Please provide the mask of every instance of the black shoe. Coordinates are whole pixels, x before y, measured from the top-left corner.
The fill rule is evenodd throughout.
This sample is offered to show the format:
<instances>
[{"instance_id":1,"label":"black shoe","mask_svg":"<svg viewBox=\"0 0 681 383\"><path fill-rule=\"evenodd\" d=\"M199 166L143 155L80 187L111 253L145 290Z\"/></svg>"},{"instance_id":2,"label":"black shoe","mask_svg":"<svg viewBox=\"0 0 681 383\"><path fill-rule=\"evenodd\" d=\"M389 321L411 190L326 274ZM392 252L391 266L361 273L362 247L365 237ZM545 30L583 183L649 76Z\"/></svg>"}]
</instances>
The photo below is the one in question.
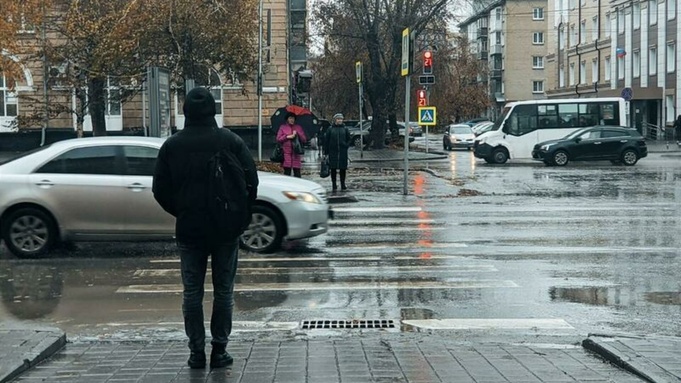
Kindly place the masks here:
<instances>
[{"instance_id":1,"label":"black shoe","mask_svg":"<svg viewBox=\"0 0 681 383\"><path fill-rule=\"evenodd\" d=\"M345 186L341 186L341 190L344 191L348 190L347 189L347 187Z\"/></svg>"},{"instance_id":2,"label":"black shoe","mask_svg":"<svg viewBox=\"0 0 681 383\"><path fill-rule=\"evenodd\" d=\"M229 353L224 350L216 350L214 349L211 354L210 367L213 368L218 368L225 367L233 363L233 359Z\"/></svg>"},{"instance_id":3,"label":"black shoe","mask_svg":"<svg viewBox=\"0 0 681 383\"><path fill-rule=\"evenodd\" d=\"M205 352L200 351L202 352L191 352L190 356L187 363L190 368L195 369L200 369L205 368L206 364L206 357Z\"/></svg>"}]
</instances>

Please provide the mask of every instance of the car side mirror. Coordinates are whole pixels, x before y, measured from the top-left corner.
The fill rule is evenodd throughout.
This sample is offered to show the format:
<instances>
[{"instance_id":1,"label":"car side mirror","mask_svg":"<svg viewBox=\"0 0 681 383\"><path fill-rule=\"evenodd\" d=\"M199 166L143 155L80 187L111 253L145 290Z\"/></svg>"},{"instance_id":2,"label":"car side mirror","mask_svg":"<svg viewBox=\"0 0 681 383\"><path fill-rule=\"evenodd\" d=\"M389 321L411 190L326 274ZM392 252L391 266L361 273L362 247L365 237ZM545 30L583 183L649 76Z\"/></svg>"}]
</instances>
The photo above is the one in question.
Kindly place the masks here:
<instances>
[{"instance_id":1,"label":"car side mirror","mask_svg":"<svg viewBox=\"0 0 681 383\"><path fill-rule=\"evenodd\" d=\"M575 143L578 143L582 141L582 138L580 137L578 137L574 139Z\"/></svg>"}]
</instances>

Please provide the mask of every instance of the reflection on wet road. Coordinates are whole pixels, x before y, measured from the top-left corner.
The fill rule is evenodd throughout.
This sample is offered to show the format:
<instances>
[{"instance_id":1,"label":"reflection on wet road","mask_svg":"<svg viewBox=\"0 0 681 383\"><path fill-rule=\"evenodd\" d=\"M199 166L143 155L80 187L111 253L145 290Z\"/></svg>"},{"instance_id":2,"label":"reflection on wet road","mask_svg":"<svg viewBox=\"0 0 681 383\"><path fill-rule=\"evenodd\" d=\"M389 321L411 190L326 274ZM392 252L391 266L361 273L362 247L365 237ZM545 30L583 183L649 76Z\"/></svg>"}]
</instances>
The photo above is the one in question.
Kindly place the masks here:
<instances>
[{"instance_id":1,"label":"reflection on wet road","mask_svg":"<svg viewBox=\"0 0 681 383\"><path fill-rule=\"evenodd\" d=\"M242 253L236 289L236 318L244 329L267 322L274 326L315 319L400 319L423 328L519 328L529 331L577 331L581 333L608 330L677 334L681 316L681 252L681 158L651 157L630 168L599 164L572 165L566 168L551 168L531 162L495 167L475 161L469 152L454 152L449 159L428 164L427 171L413 172L410 177L411 195L401 196L401 173L369 168L356 173L350 184L359 203L335 205L336 216L327 235L288 244L284 250L270 255ZM178 258L171 244L82 244L79 250L46 260L17 260L3 252L0 262L0 320L35 320L56 323L70 333L86 336L142 328L162 328L181 335L181 289Z\"/></svg>"}]
</instances>

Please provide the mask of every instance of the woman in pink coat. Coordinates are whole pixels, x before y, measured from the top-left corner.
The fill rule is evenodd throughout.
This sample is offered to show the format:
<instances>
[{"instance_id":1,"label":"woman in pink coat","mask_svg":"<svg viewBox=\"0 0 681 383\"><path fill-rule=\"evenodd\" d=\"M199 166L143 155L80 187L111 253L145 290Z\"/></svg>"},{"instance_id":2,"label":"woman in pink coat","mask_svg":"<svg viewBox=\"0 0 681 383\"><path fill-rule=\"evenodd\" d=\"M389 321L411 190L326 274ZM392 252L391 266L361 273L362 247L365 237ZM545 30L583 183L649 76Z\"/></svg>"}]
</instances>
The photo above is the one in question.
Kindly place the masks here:
<instances>
[{"instance_id":1,"label":"woman in pink coat","mask_svg":"<svg viewBox=\"0 0 681 383\"><path fill-rule=\"evenodd\" d=\"M277 141L282 147L284 155L283 167L285 175L291 175L292 170L295 177L301 178L301 154L298 154L293 151L293 140L297 136L302 146L307 140L304 131L300 125L295 124L296 115L289 112L286 117L287 122L280 126L277 135Z\"/></svg>"}]
</instances>

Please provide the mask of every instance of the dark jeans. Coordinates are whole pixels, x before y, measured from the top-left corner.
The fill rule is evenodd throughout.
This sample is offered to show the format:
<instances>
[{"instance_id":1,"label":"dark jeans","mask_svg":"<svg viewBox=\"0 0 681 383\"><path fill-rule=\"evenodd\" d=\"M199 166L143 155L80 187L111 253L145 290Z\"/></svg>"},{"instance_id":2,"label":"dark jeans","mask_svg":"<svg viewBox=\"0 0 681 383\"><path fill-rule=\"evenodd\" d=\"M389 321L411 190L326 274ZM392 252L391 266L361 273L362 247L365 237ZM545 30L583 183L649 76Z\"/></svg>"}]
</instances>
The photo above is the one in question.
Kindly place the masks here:
<instances>
[{"instance_id":1,"label":"dark jeans","mask_svg":"<svg viewBox=\"0 0 681 383\"><path fill-rule=\"evenodd\" d=\"M211 264L213 291L213 306L210 326L213 346L226 347L232 327L233 299L233 292L238 260L238 241L213 246L199 246L194 244L178 242L181 260L182 281L184 286L182 307L185 325L185 330L189 340L188 344L191 351L205 351L205 334L203 308L204 285L209 255L211 259Z\"/></svg>"},{"instance_id":2,"label":"dark jeans","mask_svg":"<svg viewBox=\"0 0 681 383\"><path fill-rule=\"evenodd\" d=\"M291 174L291 169L293 169L293 173L295 177L300 178L301 178L301 169L299 168L286 168L285 166L284 170L284 174L290 176Z\"/></svg>"}]
</instances>

